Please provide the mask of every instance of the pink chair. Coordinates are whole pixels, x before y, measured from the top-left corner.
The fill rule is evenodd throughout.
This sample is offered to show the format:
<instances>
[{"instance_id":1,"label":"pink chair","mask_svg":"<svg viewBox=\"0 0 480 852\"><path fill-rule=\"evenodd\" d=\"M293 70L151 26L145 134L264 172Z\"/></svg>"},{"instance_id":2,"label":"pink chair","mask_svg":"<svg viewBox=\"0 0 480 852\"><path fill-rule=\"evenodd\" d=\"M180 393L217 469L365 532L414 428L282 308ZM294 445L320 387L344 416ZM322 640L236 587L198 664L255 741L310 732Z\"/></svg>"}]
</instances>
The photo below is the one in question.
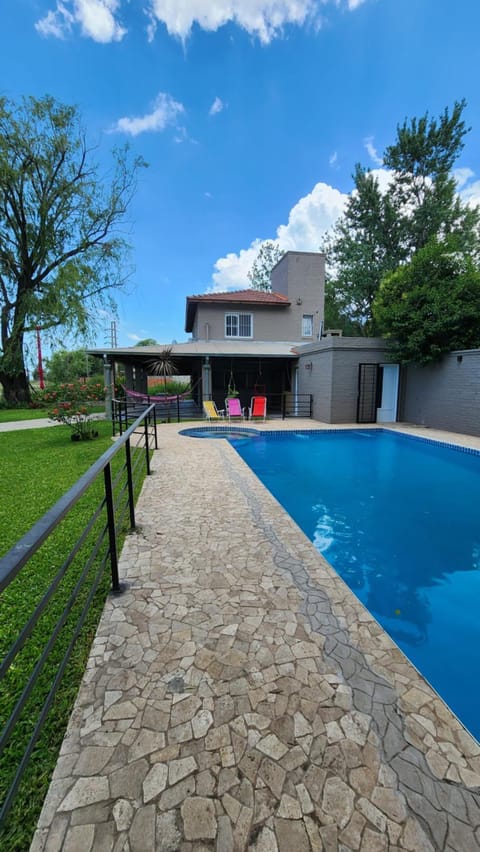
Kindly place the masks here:
<instances>
[{"instance_id":1,"label":"pink chair","mask_svg":"<svg viewBox=\"0 0 480 852\"><path fill-rule=\"evenodd\" d=\"M251 400L251 404L249 410L249 420L258 419L263 419L264 422L266 419L267 397L263 396L254 396Z\"/></svg>"},{"instance_id":2,"label":"pink chair","mask_svg":"<svg viewBox=\"0 0 480 852\"><path fill-rule=\"evenodd\" d=\"M233 419L244 419L245 413L245 409L241 405L239 398L227 398L225 401L226 413L229 421Z\"/></svg>"}]
</instances>

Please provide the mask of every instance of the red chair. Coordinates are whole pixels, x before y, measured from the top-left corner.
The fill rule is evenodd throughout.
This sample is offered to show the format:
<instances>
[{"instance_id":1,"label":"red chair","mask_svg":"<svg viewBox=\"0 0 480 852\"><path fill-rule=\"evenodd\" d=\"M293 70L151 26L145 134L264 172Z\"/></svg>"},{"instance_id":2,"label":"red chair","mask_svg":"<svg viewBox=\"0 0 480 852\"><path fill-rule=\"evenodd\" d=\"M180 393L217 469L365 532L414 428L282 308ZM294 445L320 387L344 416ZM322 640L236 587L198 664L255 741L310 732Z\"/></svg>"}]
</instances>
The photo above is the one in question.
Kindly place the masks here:
<instances>
[{"instance_id":1,"label":"red chair","mask_svg":"<svg viewBox=\"0 0 480 852\"><path fill-rule=\"evenodd\" d=\"M267 402L267 398L264 396L254 396L251 400L251 404L249 408L249 420L257 419L261 419L265 422L266 418Z\"/></svg>"}]
</instances>

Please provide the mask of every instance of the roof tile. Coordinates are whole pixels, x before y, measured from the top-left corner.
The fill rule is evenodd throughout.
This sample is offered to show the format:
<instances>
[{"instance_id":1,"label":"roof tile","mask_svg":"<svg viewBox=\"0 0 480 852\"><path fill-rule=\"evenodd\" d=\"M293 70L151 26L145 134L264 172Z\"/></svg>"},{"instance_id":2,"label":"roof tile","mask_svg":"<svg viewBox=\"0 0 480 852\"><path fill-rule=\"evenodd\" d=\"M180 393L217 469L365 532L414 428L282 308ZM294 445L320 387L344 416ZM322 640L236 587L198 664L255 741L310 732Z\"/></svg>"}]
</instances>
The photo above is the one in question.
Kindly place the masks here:
<instances>
[{"instance_id":1,"label":"roof tile","mask_svg":"<svg viewBox=\"0 0 480 852\"><path fill-rule=\"evenodd\" d=\"M209 293L191 296L187 297L188 301L215 302L242 302L272 304L290 304L288 297L282 294L274 292L262 291L250 288L242 290L217 293Z\"/></svg>"}]
</instances>

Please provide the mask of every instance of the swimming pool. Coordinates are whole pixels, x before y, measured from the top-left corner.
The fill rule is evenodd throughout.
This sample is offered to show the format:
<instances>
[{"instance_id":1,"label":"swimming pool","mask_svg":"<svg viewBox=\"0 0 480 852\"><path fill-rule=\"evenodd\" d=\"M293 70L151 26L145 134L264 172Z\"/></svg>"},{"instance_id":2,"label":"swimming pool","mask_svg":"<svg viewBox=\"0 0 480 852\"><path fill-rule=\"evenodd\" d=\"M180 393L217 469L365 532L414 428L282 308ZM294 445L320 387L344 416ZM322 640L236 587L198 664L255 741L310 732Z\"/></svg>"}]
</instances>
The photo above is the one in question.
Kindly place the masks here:
<instances>
[{"instance_id":1,"label":"swimming pool","mask_svg":"<svg viewBox=\"0 0 480 852\"><path fill-rule=\"evenodd\" d=\"M359 598L470 731L480 740L480 453L381 430L265 433L256 441L231 441L235 448Z\"/></svg>"},{"instance_id":2,"label":"swimming pool","mask_svg":"<svg viewBox=\"0 0 480 852\"><path fill-rule=\"evenodd\" d=\"M221 426L201 426L193 427L181 430L179 434L184 436L197 438L216 439L244 440L259 437L260 433L258 430L234 425L225 424Z\"/></svg>"}]
</instances>

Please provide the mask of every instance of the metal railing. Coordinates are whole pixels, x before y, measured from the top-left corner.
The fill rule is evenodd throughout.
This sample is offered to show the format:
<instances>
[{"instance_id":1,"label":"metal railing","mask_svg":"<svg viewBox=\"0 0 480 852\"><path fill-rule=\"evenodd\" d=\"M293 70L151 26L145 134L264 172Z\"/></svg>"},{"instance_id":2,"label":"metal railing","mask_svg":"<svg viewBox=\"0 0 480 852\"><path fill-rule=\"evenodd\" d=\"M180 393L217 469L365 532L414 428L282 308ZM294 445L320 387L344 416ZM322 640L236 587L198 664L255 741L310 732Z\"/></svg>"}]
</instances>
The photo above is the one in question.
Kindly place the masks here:
<instances>
[{"instance_id":1,"label":"metal railing","mask_svg":"<svg viewBox=\"0 0 480 852\"><path fill-rule=\"evenodd\" d=\"M46 720L96 593L106 582L106 565L110 566L112 592L119 593L122 589L118 568L119 539L126 532L135 528L135 497L138 493L145 473L150 474L150 455L153 448L158 448L154 406L150 406L0 561L0 603L2 607L0 638L0 706L2 710L2 729L0 733L0 775L3 790L0 811L0 829L4 824ZM35 600L25 612L25 599L33 596Z\"/></svg>"},{"instance_id":2,"label":"metal railing","mask_svg":"<svg viewBox=\"0 0 480 852\"><path fill-rule=\"evenodd\" d=\"M153 416L156 422L179 422L194 419L201 416L200 409L193 399L185 399L182 395L170 396L167 401L153 402L150 396L146 395L143 399L135 400L131 398L117 399L112 399L112 414L113 434L119 432L120 436L128 425L134 421L145 408L153 404Z\"/></svg>"},{"instance_id":3,"label":"metal railing","mask_svg":"<svg viewBox=\"0 0 480 852\"><path fill-rule=\"evenodd\" d=\"M282 419L289 417L311 418L313 411L313 398L312 394L297 394L286 392L281 395L281 413Z\"/></svg>"},{"instance_id":4,"label":"metal railing","mask_svg":"<svg viewBox=\"0 0 480 852\"><path fill-rule=\"evenodd\" d=\"M291 392L284 392L282 393L267 393L263 395L267 397L267 419L276 418L286 419L290 417L311 418L313 414L313 394L295 394ZM252 397L240 393L241 405L248 411L250 403ZM219 409L223 409L225 405L225 399L216 394L214 396L210 395Z\"/></svg>"}]
</instances>

